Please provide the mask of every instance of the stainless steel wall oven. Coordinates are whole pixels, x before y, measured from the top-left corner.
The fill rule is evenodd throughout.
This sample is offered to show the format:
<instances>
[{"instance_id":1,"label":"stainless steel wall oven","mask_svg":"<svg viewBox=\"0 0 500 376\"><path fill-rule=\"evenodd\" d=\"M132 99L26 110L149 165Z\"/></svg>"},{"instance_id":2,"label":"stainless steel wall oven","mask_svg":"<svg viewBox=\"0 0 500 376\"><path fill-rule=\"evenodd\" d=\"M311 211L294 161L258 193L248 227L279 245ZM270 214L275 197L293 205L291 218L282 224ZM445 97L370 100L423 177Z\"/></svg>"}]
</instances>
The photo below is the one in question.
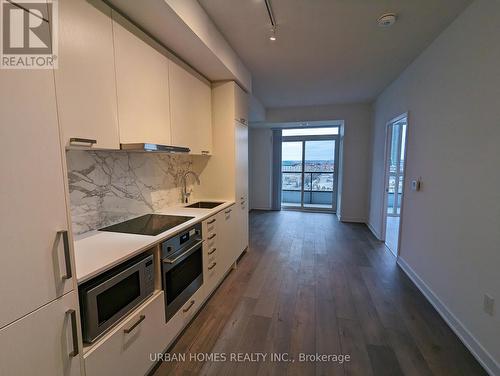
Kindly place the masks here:
<instances>
[{"instance_id":1,"label":"stainless steel wall oven","mask_svg":"<svg viewBox=\"0 0 500 376\"><path fill-rule=\"evenodd\" d=\"M162 253L162 284L165 294L166 320L168 321L189 299L203 284L203 273L202 250L203 241L201 230L201 224L197 224L162 243L161 247Z\"/></svg>"}]
</instances>

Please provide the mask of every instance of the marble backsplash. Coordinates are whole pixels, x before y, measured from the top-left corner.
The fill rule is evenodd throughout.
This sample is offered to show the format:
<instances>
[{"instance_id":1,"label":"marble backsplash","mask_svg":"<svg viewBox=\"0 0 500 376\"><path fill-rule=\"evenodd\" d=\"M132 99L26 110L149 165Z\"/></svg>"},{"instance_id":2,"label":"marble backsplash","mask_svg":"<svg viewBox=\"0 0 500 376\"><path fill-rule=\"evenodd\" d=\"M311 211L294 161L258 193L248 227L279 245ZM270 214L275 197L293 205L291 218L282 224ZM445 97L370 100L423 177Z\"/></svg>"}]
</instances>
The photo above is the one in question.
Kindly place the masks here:
<instances>
[{"instance_id":1,"label":"marble backsplash","mask_svg":"<svg viewBox=\"0 0 500 376\"><path fill-rule=\"evenodd\" d=\"M181 190L183 173L190 170L200 173L206 165L208 157L179 154L127 152L117 151L85 151L69 150L67 154L67 161L71 212L73 233L77 235L144 214L158 212L167 207L181 203L182 199ZM190 188L194 188L193 195L196 196L196 187L191 185Z\"/></svg>"}]
</instances>

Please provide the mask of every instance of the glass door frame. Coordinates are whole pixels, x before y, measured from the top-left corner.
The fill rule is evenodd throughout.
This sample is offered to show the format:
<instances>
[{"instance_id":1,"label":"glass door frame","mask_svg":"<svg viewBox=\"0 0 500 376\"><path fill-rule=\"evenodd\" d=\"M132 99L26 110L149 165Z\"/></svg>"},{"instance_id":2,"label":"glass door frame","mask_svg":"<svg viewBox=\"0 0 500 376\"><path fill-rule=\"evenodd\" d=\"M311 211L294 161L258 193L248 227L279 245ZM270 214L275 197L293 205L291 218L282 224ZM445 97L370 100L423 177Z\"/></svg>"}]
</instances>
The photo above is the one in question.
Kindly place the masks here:
<instances>
[{"instance_id":1,"label":"glass door frame","mask_svg":"<svg viewBox=\"0 0 500 376\"><path fill-rule=\"evenodd\" d=\"M284 209L311 211L323 211L336 213L338 196L339 165L340 135L303 135L299 136L282 136L282 142L302 142L301 190L301 201L300 206L287 205L282 203L281 207ZM335 141L334 156L334 163L332 197L332 207L326 208L304 206L304 202L305 170L305 146L307 141ZM280 175L282 175L283 171L280 171ZM338 195L334 198L334 194ZM282 182L282 176L280 178Z\"/></svg>"},{"instance_id":2,"label":"glass door frame","mask_svg":"<svg viewBox=\"0 0 500 376\"><path fill-rule=\"evenodd\" d=\"M386 242L387 218L391 216L399 216L399 224L396 257L399 257L401 240L405 192L405 188L407 179L407 173L406 168L407 164L408 144L409 122L409 113L407 112L392 119L386 123L386 136L384 170L384 177L382 195L383 193L382 224L382 232L380 235L380 240ZM389 202L388 198L390 171L392 140L392 130L394 125L405 119L406 119L404 146L402 137L404 133L400 131L398 143L398 155L401 159L401 147L404 147L403 162L403 170L401 196L400 209L399 215L393 213L390 215L388 212ZM399 201L399 197L397 198L399 191L399 186L398 181L401 176L400 171L401 166L398 166L396 173L395 196L395 204Z\"/></svg>"}]
</instances>

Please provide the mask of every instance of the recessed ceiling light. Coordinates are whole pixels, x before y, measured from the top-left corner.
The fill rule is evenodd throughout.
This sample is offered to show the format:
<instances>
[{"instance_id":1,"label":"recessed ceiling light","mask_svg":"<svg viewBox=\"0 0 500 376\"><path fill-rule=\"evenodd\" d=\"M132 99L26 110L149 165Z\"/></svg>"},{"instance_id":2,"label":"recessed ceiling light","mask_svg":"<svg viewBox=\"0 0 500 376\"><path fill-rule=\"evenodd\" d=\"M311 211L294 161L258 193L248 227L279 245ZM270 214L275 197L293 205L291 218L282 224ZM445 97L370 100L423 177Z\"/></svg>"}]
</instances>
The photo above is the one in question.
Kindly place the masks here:
<instances>
[{"instance_id":1,"label":"recessed ceiling light","mask_svg":"<svg viewBox=\"0 0 500 376\"><path fill-rule=\"evenodd\" d=\"M389 27L393 25L397 20L397 14L393 13L385 13L378 18L377 22L380 27Z\"/></svg>"}]
</instances>

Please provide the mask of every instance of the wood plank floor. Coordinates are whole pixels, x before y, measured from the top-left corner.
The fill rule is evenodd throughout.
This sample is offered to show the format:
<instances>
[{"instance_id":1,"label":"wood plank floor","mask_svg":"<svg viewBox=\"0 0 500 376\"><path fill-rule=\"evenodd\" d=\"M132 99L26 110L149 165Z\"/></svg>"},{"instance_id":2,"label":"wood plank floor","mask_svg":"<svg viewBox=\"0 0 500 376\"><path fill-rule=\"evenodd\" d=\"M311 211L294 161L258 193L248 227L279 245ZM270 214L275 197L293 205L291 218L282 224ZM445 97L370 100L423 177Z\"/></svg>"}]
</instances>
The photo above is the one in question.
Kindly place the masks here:
<instances>
[{"instance_id":1,"label":"wood plank floor","mask_svg":"<svg viewBox=\"0 0 500 376\"><path fill-rule=\"evenodd\" d=\"M250 247L239 263L237 269L232 271L169 351L173 353L231 353L289 353L296 362L274 362L268 361L252 362L189 361L189 354L185 362L163 362L154 372L154 376L173 375L436 375L464 376L487 375L482 368L412 283L396 265L395 259L385 247L375 239L364 225L339 223L335 215L289 211L275 212L253 211L250 216ZM299 353L341 354L350 355L350 361L340 364L333 362L298 362Z\"/></svg>"}]
</instances>

